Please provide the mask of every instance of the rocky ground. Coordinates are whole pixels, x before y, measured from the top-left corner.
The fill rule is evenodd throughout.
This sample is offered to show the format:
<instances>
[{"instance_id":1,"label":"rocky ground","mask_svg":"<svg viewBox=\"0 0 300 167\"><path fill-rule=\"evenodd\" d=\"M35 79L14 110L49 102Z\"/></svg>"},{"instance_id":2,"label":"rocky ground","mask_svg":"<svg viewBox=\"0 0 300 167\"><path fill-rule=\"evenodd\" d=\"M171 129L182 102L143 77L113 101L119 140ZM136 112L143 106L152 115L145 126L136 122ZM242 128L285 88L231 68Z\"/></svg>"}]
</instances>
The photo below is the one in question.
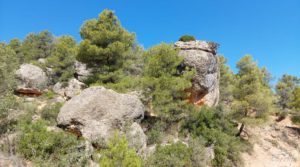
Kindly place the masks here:
<instances>
[{"instance_id":1,"label":"rocky ground","mask_svg":"<svg viewBox=\"0 0 300 167\"><path fill-rule=\"evenodd\" d=\"M277 123L275 117L271 117L271 119L269 123L260 127L250 128L247 129L247 132L250 137L249 139L252 144L253 142L253 151L250 153L243 153L242 157L244 158L245 167L300 167L300 128L292 124L289 117Z\"/></svg>"}]
</instances>

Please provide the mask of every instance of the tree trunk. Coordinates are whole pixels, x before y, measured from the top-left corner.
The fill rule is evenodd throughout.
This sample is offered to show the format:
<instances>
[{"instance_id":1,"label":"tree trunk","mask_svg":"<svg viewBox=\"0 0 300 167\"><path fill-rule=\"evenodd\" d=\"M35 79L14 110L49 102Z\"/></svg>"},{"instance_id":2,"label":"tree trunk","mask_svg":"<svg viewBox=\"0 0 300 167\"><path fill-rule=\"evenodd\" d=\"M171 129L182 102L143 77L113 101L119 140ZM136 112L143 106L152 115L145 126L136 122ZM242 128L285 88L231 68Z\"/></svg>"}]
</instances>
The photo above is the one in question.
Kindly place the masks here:
<instances>
[{"instance_id":1,"label":"tree trunk","mask_svg":"<svg viewBox=\"0 0 300 167\"><path fill-rule=\"evenodd\" d=\"M239 131L236 135L238 138L240 136L243 131L245 126L243 122L239 130Z\"/></svg>"}]
</instances>

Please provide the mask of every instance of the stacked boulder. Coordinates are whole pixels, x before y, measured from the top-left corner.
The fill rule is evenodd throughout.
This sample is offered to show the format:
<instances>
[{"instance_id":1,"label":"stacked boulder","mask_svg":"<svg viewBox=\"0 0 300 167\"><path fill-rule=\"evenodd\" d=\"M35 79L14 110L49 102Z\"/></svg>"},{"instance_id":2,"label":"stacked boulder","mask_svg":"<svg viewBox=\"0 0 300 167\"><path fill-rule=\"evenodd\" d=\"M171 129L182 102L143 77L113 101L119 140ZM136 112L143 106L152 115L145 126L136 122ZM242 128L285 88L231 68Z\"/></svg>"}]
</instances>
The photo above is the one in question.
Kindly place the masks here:
<instances>
[{"instance_id":1,"label":"stacked boulder","mask_svg":"<svg viewBox=\"0 0 300 167\"><path fill-rule=\"evenodd\" d=\"M220 79L218 57L216 54L218 45L214 43L204 41L200 41L196 40L197 41L192 41L184 42L180 41L176 42L174 46L179 49L179 55L184 57L184 61L183 65L192 68L196 69L196 74L193 80L193 87L188 91L192 92L189 101L197 105L203 105L214 106L218 104L219 98L219 77Z\"/></svg>"}]
</instances>

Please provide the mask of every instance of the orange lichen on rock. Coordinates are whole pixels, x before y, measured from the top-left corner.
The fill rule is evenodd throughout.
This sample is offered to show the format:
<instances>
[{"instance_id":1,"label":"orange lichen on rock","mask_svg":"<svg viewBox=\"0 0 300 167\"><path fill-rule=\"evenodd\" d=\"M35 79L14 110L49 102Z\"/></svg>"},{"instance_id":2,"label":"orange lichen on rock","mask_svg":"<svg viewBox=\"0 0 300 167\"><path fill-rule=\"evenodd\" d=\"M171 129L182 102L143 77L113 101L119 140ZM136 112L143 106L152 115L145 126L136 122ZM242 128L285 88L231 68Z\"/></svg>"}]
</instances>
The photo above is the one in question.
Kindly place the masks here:
<instances>
[{"instance_id":1,"label":"orange lichen on rock","mask_svg":"<svg viewBox=\"0 0 300 167\"><path fill-rule=\"evenodd\" d=\"M190 89L186 91L191 92L189 98L188 96L188 100L189 102L194 104L198 106L203 106L205 104L205 100L204 96L208 93L202 92L196 92L191 90L193 89Z\"/></svg>"}]
</instances>

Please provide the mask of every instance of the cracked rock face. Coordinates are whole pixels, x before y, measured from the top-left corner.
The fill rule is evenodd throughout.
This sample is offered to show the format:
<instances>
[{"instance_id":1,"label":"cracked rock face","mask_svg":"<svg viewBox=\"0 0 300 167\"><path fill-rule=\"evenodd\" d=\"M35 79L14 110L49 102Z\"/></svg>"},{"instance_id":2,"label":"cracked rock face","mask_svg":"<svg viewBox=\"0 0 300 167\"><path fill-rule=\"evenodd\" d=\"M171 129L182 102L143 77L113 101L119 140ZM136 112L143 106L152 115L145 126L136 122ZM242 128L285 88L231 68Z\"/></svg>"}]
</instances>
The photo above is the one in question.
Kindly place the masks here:
<instances>
[{"instance_id":1,"label":"cracked rock face","mask_svg":"<svg viewBox=\"0 0 300 167\"><path fill-rule=\"evenodd\" d=\"M219 69L218 58L216 54L217 45L213 43L209 43L204 41L193 41L185 42L179 41L174 44L176 48L180 49L179 55L184 57L184 65L196 69L196 74L193 80L193 85L190 91L191 91L190 101L195 104L201 105L205 104L209 106L214 106L218 104L219 98Z\"/></svg>"},{"instance_id":2,"label":"cracked rock face","mask_svg":"<svg viewBox=\"0 0 300 167\"><path fill-rule=\"evenodd\" d=\"M92 141L100 139L107 141L115 132L115 130L123 130L126 122L139 121L144 117L144 107L142 103L137 96L126 94L121 94L109 89L102 87L98 86L96 87L91 87L84 90L78 95L74 97L70 100L66 102L60 110L57 119L58 125L78 135L78 136L82 136Z\"/></svg>"}]
</instances>

